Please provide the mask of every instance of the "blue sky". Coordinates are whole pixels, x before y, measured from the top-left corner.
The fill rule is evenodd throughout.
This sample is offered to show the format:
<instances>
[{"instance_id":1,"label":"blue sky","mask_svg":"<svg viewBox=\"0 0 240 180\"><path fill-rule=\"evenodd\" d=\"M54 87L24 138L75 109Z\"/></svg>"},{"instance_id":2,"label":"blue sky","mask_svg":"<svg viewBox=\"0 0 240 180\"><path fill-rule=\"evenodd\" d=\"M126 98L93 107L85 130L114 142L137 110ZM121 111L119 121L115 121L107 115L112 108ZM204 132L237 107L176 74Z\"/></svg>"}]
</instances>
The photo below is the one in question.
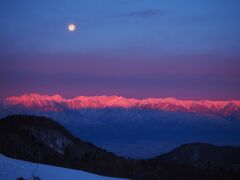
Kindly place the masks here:
<instances>
[{"instance_id":1,"label":"blue sky","mask_svg":"<svg viewBox=\"0 0 240 180\"><path fill-rule=\"evenodd\" d=\"M84 95L115 94L130 97L160 97L173 96L179 98L188 98L199 99L203 98L218 99L240 98L240 75L239 71L240 63L240 25L239 21L240 13L240 2L236 0L164 0L101 0L53 0L49 1L23 0L2 0L0 4L0 63L1 97L28 92L35 92L52 94L57 93L67 96ZM76 32L69 32L66 27L70 23L74 23L77 27Z\"/></svg>"}]
</instances>

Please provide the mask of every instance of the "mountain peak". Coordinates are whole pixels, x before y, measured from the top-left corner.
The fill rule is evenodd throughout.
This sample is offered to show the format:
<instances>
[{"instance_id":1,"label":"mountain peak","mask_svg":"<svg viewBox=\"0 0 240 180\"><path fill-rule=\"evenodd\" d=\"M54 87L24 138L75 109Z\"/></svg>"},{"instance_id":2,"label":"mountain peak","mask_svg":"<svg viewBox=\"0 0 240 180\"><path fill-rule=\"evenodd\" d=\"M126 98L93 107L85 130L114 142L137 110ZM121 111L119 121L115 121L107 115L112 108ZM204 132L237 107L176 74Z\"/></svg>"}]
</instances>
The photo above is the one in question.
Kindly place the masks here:
<instances>
[{"instance_id":1,"label":"mountain peak","mask_svg":"<svg viewBox=\"0 0 240 180\"><path fill-rule=\"evenodd\" d=\"M120 96L108 96L104 95L100 96L77 96L71 99L66 99L61 96L57 94L51 96L38 94L36 93L32 93L30 94L25 94L21 96L16 96L8 97L4 99L4 104L11 106L14 105L22 105L28 108L35 108L47 110L58 110L58 107L64 107L72 109L91 108L101 108L112 107L129 108L152 109L157 110L177 112L179 111L183 112L206 113L215 113L220 114L225 116L233 113L240 110L240 101L236 100L224 101L198 100L179 100L173 97L163 98L153 98L141 99L127 98Z\"/></svg>"},{"instance_id":2,"label":"mountain peak","mask_svg":"<svg viewBox=\"0 0 240 180\"><path fill-rule=\"evenodd\" d=\"M57 101L59 101L63 100L63 97L61 95L57 94L53 95L52 94L51 98Z\"/></svg>"}]
</instances>

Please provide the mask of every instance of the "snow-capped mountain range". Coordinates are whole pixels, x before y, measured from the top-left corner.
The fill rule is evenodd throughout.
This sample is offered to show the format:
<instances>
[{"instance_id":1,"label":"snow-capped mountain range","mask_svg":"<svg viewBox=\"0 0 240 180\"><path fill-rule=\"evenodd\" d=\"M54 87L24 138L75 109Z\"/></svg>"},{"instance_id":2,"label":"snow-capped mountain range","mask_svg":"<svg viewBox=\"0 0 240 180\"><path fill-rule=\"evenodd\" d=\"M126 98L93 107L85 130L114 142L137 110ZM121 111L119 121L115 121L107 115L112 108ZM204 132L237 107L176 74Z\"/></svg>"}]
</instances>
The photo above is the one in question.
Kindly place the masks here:
<instances>
[{"instance_id":1,"label":"snow-capped mountain range","mask_svg":"<svg viewBox=\"0 0 240 180\"><path fill-rule=\"evenodd\" d=\"M173 98L154 98L142 99L126 98L119 96L80 96L70 99L63 98L59 95L52 95L54 96L35 94L24 94L26 95L8 97L2 100L0 104L0 117L16 114L29 114L45 116L55 120L61 123L69 130L81 139L91 142L103 148L120 155L134 157L152 157L171 150L184 143L199 142L205 142L213 144L226 145L240 145L240 100L221 101L199 100L180 100Z\"/></svg>"},{"instance_id":2,"label":"snow-capped mountain range","mask_svg":"<svg viewBox=\"0 0 240 180\"><path fill-rule=\"evenodd\" d=\"M240 110L240 101L238 100L215 101L207 100L179 100L175 98L153 98L143 99L127 98L120 96L78 96L74 98L70 99L66 99L59 95L47 96L49 95L31 94L27 94L20 96L14 96L8 97L3 100L3 104L9 106L23 105L26 108L35 109L39 109L45 111L61 111L67 109L80 110L78 109L91 108L127 108L148 109L165 111L174 112L186 112L207 113L211 113L218 114L226 116L230 115L235 112Z\"/></svg>"}]
</instances>

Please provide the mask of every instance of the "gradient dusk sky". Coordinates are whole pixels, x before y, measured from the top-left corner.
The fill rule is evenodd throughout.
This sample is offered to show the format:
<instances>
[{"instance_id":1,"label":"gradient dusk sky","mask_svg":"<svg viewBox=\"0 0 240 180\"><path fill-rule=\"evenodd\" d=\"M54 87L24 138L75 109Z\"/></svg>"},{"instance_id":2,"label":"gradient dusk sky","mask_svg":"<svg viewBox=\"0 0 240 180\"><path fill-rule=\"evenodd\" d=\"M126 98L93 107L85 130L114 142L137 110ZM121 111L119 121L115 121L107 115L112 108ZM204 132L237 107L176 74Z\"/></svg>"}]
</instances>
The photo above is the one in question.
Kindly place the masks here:
<instances>
[{"instance_id":1,"label":"gradient dusk sky","mask_svg":"<svg viewBox=\"0 0 240 180\"><path fill-rule=\"evenodd\" d=\"M33 92L52 95L57 93L67 97L73 97L77 95L117 95L140 98L153 97L174 97L182 99L240 99L240 0L234 0L92 0L0 0L0 98L7 96ZM67 26L71 23L76 24L77 28L75 32L69 32Z\"/></svg>"}]
</instances>

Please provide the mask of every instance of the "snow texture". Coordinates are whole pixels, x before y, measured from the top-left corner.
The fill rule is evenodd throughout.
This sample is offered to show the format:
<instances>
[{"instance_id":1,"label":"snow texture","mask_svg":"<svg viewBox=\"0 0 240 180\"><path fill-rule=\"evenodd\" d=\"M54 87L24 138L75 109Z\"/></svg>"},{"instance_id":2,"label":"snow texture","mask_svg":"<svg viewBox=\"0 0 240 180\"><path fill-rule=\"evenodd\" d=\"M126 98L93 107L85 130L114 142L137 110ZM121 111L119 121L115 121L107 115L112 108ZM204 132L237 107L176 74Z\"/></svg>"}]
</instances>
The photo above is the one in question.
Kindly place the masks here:
<instances>
[{"instance_id":1,"label":"snow texture","mask_svg":"<svg viewBox=\"0 0 240 180\"><path fill-rule=\"evenodd\" d=\"M88 180L88 179L93 180L112 180L116 179L121 180L118 178L106 177L93 174L78 170L75 170L64 168L41 164L38 164L20 160L9 158L1 154L0 155L0 180L17 180L15 179L19 177L23 177L26 179L31 179L32 176L37 176L41 178L41 180L55 180L53 179L62 180L77 180L81 179Z\"/></svg>"}]
</instances>

